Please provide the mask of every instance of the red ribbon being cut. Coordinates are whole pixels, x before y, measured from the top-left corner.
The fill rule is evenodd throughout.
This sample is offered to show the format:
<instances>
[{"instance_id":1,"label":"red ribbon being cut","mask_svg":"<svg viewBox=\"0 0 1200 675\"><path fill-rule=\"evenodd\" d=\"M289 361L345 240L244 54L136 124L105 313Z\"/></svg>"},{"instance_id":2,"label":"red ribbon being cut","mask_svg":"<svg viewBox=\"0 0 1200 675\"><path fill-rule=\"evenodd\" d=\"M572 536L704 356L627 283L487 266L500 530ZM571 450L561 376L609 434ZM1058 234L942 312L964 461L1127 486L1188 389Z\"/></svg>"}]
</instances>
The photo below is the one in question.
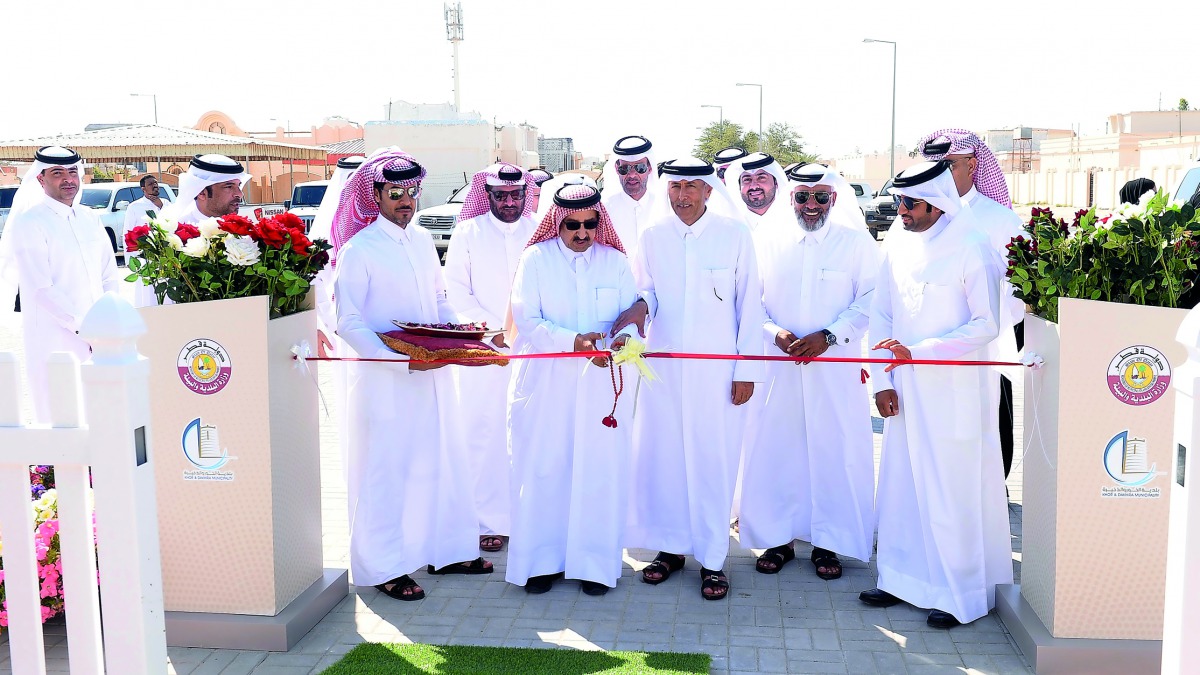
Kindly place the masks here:
<instances>
[{"instance_id":1,"label":"red ribbon being cut","mask_svg":"<svg viewBox=\"0 0 1200 675\"><path fill-rule=\"evenodd\" d=\"M805 357L758 355L735 355L704 353L670 352L646 352L641 356L649 358L700 360L769 361L781 361L805 363L823 362L834 363L856 363L912 365L967 366L1022 366L1027 365L1019 362L999 361L971 361L932 359L897 359L854 357ZM503 354L503 358L510 360L523 359L584 358L611 357L614 352L606 351L573 352L521 354ZM306 361L332 361L393 363L406 361L409 359L394 359L347 357L304 357ZM423 360L419 363L439 363L450 364L467 360L494 360L495 357L481 356L439 360Z\"/></svg>"}]
</instances>

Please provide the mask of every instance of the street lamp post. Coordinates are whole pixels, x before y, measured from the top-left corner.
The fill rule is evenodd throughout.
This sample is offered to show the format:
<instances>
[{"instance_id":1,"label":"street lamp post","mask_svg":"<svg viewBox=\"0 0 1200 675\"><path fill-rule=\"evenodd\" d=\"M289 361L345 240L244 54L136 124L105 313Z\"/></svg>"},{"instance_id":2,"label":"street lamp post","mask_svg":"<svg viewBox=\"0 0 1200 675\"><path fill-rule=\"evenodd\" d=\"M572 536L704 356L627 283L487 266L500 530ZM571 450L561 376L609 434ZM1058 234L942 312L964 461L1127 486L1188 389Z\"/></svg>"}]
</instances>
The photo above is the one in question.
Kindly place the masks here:
<instances>
[{"instance_id":1,"label":"street lamp post","mask_svg":"<svg viewBox=\"0 0 1200 675\"><path fill-rule=\"evenodd\" d=\"M737 83L736 86L754 86L759 88L760 97L759 98L759 123L758 146L757 150L761 152L764 144L762 118L763 113L762 100L762 96L763 88L762 84L750 83Z\"/></svg>"},{"instance_id":2,"label":"street lamp post","mask_svg":"<svg viewBox=\"0 0 1200 675\"><path fill-rule=\"evenodd\" d=\"M701 104L700 108L701 107L712 108L717 108L719 111L719 124L723 125L723 107L720 105L705 104Z\"/></svg>"},{"instance_id":3,"label":"street lamp post","mask_svg":"<svg viewBox=\"0 0 1200 675\"><path fill-rule=\"evenodd\" d=\"M153 102L154 120L155 125L159 124L158 123L157 112L157 103L156 94L147 94L131 93L131 97L151 97Z\"/></svg>"},{"instance_id":4,"label":"street lamp post","mask_svg":"<svg viewBox=\"0 0 1200 675\"><path fill-rule=\"evenodd\" d=\"M863 43L882 43L891 44L893 48L893 81L892 104L891 134L890 155L890 172L889 177L895 177L895 146L896 142L895 137L896 99L896 59L897 43L893 41L866 38Z\"/></svg>"}]
</instances>

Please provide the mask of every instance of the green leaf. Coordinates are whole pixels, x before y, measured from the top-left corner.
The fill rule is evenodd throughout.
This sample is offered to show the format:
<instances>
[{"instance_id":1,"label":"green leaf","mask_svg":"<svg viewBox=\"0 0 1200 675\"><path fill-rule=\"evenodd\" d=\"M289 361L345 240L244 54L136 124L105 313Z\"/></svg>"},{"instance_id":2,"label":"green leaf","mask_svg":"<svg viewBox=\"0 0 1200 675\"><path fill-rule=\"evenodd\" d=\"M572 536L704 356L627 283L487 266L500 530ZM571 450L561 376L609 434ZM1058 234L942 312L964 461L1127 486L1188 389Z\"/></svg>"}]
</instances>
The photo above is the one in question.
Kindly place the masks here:
<instances>
[{"instance_id":1,"label":"green leaf","mask_svg":"<svg viewBox=\"0 0 1200 675\"><path fill-rule=\"evenodd\" d=\"M1098 289L1091 291L1090 298L1093 300L1097 300L1102 296L1102 292Z\"/></svg>"},{"instance_id":2,"label":"green leaf","mask_svg":"<svg viewBox=\"0 0 1200 675\"><path fill-rule=\"evenodd\" d=\"M139 278L137 274L130 274L124 278L125 283L126 282L133 282L137 280Z\"/></svg>"},{"instance_id":3,"label":"green leaf","mask_svg":"<svg viewBox=\"0 0 1200 675\"><path fill-rule=\"evenodd\" d=\"M1022 292L1027 296L1031 293L1033 286L1032 282L1026 281L1021 284Z\"/></svg>"}]
</instances>

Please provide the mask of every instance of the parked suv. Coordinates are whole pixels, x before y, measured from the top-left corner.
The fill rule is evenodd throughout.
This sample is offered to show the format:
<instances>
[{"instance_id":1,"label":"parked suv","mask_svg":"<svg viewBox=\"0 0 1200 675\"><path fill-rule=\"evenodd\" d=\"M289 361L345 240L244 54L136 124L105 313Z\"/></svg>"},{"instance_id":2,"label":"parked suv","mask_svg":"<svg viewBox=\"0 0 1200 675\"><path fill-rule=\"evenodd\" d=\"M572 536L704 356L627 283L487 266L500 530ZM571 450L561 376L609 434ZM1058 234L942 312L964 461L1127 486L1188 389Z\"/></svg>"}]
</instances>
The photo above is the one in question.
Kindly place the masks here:
<instances>
[{"instance_id":1,"label":"parked suv","mask_svg":"<svg viewBox=\"0 0 1200 675\"><path fill-rule=\"evenodd\" d=\"M322 180L298 183L294 188L291 199L284 202L284 207L288 213L298 216L304 223L306 232L310 229L318 209L325 195L329 184L329 180Z\"/></svg>"},{"instance_id":2,"label":"parked suv","mask_svg":"<svg viewBox=\"0 0 1200 675\"><path fill-rule=\"evenodd\" d=\"M1200 190L1200 161L1186 172L1176 189L1172 200L1186 202Z\"/></svg>"},{"instance_id":3,"label":"parked suv","mask_svg":"<svg viewBox=\"0 0 1200 675\"><path fill-rule=\"evenodd\" d=\"M445 204L418 210L415 215L418 224L430 231L439 255L444 256L449 244L456 220L463 207L470 185L466 184L453 192Z\"/></svg>"},{"instance_id":4,"label":"parked suv","mask_svg":"<svg viewBox=\"0 0 1200 675\"><path fill-rule=\"evenodd\" d=\"M874 195L869 183L858 181L860 182L848 182L854 191L857 202L860 209L865 215L867 207L873 202Z\"/></svg>"},{"instance_id":5,"label":"parked suv","mask_svg":"<svg viewBox=\"0 0 1200 675\"><path fill-rule=\"evenodd\" d=\"M879 232L888 230L897 216L897 210L890 190L893 182L890 178L881 189L875 195L873 200L863 208L869 231L875 239L879 239Z\"/></svg>"},{"instance_id":6,"label":"parked suv","mask_svg":"<svg viewBox=\"0 0 1200 675\"><path fill-rule=\"evenodd\" d=\"M19 185L6 185L0 187L0 237L2 235L6 221Z\"/></svg>"},{"instance_id":7,"label":"parked suv","mask_svg":"<svg viewBox=\"0 0 1200 675\"><path fill-rule=\"evenodd\" d=\"M137 182L113 182L109 183L91 183L82 185L81 205L100 211L100 217L112 244L114 252L120 256L124 255L123 229L126 210L131 203L143 197L142 189ZM160 183L160 198L166 203L173 202L175 198L173 190L169 185Z\"/></svg>"}]
</instances>

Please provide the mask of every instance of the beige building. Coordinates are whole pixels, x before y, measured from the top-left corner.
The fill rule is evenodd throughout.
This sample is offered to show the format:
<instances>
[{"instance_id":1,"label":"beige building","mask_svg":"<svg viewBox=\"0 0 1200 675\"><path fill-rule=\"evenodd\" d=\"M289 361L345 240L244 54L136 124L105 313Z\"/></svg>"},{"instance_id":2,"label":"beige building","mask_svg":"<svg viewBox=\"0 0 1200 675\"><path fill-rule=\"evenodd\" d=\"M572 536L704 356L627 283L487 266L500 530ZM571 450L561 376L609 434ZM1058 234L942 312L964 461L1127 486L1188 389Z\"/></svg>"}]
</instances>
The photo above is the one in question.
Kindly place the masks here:
<instances>
[{"instance_id":1,"label":"beige building","mask_svg":"<svg viewBox=\"0 0 1200 675\"><path fill-rule=\"evenodd\" d=\"M891 156L887 152L866 154L857 154L834 158L828 164L837 169L848 181L867 182L874 191L879 191L892 176L891 169ZM895 149L895 173L899 173L905 169L923 160L918 157L909 157L908 150L898 144Z\"/></svg>"},{"instance_id":2,"label":"beige building","mask_svg":"<svg viewBox=\"0 0 1200 675\"><path fill-rule=\"evenodd\" d=\"M1082 136L1060 134L1043 139L1035 152L1032 169L1025 172L1013 171L1002 162L1014 204L1043 204L1060 207L1113 209L1119 205L1119 190L1128 181L1138 177L1150 178L1160 187L1172 192L1185 172L1200 158L1200 111L1137 111L1108 116L1105 134Z\"/></svg>"}]
</instances>

